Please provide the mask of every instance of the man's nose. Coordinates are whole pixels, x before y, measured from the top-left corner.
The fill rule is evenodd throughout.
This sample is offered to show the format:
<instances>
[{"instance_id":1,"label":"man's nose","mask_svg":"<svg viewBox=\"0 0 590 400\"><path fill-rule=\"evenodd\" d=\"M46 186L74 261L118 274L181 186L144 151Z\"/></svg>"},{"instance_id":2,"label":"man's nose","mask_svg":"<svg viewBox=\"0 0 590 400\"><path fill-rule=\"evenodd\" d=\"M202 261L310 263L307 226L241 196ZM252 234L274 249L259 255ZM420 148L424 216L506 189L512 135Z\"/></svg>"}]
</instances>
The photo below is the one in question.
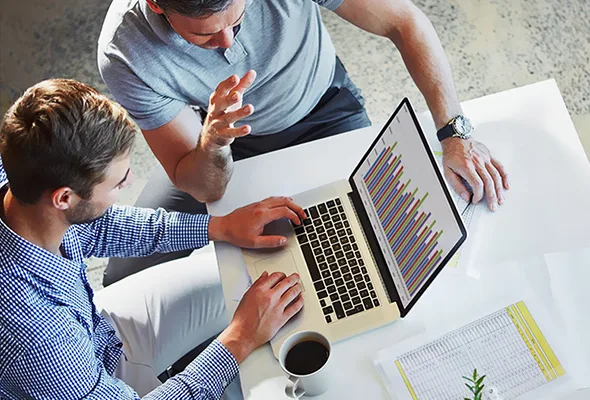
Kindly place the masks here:
<instances>
[{"instance_id":1,"label":"man's nose","mask_svg":"<svg viewBox=\"0 0 590 400\"><path fill-rule=\"evenodd\" d=\"M230 48L233 43L234 36L234 32L232 27L227 27L227 28L219 32L216 37L216 43L219 47L226 48Z\"/></svg>"}]
</instances>

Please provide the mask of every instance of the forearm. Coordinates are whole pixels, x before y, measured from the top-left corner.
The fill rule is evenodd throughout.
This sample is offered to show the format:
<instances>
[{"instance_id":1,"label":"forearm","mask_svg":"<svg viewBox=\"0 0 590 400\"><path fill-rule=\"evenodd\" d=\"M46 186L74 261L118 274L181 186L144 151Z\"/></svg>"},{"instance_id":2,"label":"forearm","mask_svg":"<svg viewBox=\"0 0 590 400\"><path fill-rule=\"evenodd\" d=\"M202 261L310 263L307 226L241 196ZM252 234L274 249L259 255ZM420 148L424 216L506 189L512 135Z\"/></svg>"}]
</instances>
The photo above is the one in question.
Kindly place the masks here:
<instances>
[{"instance_id":1,"label":"forearm","mask_svg":"<svg viewBox=\"0 0 590 400\"><path fill-rule=\"evenodd\" d=\"M411 76L424 97L431 112L437 129L441 128L451 119L462 112L460 103L458 99L450 65L439 38L433 26L427 17L417 7L413 7L411 12L405 23L391 33L389 37L398 49Z\"/></svg>"},{"instance_id":2,"label":"forearm","mask_svg":"<svg viewBox=\"0 0 590 400\"><path fill-rule=\"evenodd\" d=\"M175 172L177 186L182 190L190 194L199 201L204 202L210 202L220 199L224 193L233 171L233 163L230 146L220 146L214 143L209 142L201 136L195 149L182 158L177 167Z\"/></svg>"}]
</instances>

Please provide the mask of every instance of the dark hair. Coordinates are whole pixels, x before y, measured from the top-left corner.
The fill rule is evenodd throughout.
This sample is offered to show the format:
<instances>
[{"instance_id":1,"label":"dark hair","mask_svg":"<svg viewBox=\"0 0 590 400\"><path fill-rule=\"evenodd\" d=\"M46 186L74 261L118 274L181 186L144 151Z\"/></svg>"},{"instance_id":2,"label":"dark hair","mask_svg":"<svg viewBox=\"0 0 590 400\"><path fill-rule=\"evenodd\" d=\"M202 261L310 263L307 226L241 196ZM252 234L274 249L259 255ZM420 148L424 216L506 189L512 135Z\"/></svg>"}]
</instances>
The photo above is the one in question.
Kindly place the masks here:
<instances>
[{"instance_id":1,"label":"dark hair","mask_svg":"<svg viewBox=\"0 0 590 400\"><path fill-rule=\"evenodd\" d=\"M175 13L184 16L197 18L210 16L211 15L225 10L232 4L233 0L151 0L154 4L158 5L161 9L167 13Z\"/></svg>"},{"instance_id":2,"label":"dark hair","mask_svg":"<svg viewBox=\"0 0 590 400\"><path fill-rule=\"evenodd\" d=\"M133 146L136 128L122 107L100 94L93 88L77 81L65 79L52 79L41 82L30 88L12 105L5 115L0 132L0 152L12 193L19 201L29 204L35 204L45 191L67 186L71 188L83 199L90 199L94 186L104 180L107 167L114 159L127 153Z\"/></svg>"}]
</instances>

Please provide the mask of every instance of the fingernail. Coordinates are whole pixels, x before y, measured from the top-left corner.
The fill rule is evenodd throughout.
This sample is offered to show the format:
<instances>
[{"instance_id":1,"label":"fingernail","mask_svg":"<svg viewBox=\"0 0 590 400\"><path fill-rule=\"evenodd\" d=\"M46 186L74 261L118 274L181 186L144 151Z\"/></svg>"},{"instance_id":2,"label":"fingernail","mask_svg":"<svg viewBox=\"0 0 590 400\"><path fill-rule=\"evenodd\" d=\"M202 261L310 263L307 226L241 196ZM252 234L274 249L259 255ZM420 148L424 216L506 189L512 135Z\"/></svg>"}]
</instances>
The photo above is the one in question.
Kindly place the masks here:
<instances>
[{"instance_id":1,"label":"fingernail","mask_svg":"<svg viewBox=\"0 0 590 400\"><path fill-rule=\"evenodd\" d=\"M497 206L494 202L494 204L492 204L492 211L496 211L497 210Z\"/></svg>"},{"instance_id":2,"label":"fingernail","mask_svg":"<svg viewBox=\"0 0 590 400\"><path fill-rule=\"evenodd\" d=\"M467 193L462 193L461 196L464 201L469 202L469 194Z\"/></svg>"},{"instance_id":3,"label":"fingernail","mask_svg":"<svg viewBox=\"0 0 590 400\"><path fill-rule=\"evenodd\" d=\"M287 239L285 238L281 238L280 241L280 245L284 245L287 241Z\"/></svg>"},{"instance_id":4,"label":"fingernail","mask_svg":"<svg viewBox=\"0 0 590 400\"><path fill-rule=\"evenodd\" d=\"M238 99L238 94L236 93L235 92L232 96L232 100L237 101Z\"/></svg>"},{"instance_id":5,"label":"fingernail","mask_svg":"<svg viewBox=\"0 0 590 400\"><path fill-rule=\"evenodd\" d=\"M500 195L502 196L499 196L499 203L500 205L504 203L505 199L504 196Z\"/></svg>"}]
</instances>

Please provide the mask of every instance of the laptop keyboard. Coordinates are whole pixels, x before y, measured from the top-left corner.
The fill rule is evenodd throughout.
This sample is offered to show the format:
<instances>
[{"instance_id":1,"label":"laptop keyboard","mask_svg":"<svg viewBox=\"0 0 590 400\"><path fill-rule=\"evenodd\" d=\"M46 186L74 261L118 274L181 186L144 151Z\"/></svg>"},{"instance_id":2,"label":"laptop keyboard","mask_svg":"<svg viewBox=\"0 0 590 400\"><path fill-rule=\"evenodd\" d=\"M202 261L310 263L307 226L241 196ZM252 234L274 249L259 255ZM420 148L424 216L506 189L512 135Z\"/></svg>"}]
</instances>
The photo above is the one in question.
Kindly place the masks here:
<instances>
[{"instance_id":1,"label":"laptop keyboard","mask_svg":"<svg viewBox=\"0 0 590 400\"><path fill-rule=\"evenodd\" d=\"M305 210L308 219L304 220L302 226L294 227L300 247L303 253L311 277L314 283L314 288L327 323L331 323L379 306L376 293L340 200L338 198L310 207Z\"/></svg>"}]
</instances>

